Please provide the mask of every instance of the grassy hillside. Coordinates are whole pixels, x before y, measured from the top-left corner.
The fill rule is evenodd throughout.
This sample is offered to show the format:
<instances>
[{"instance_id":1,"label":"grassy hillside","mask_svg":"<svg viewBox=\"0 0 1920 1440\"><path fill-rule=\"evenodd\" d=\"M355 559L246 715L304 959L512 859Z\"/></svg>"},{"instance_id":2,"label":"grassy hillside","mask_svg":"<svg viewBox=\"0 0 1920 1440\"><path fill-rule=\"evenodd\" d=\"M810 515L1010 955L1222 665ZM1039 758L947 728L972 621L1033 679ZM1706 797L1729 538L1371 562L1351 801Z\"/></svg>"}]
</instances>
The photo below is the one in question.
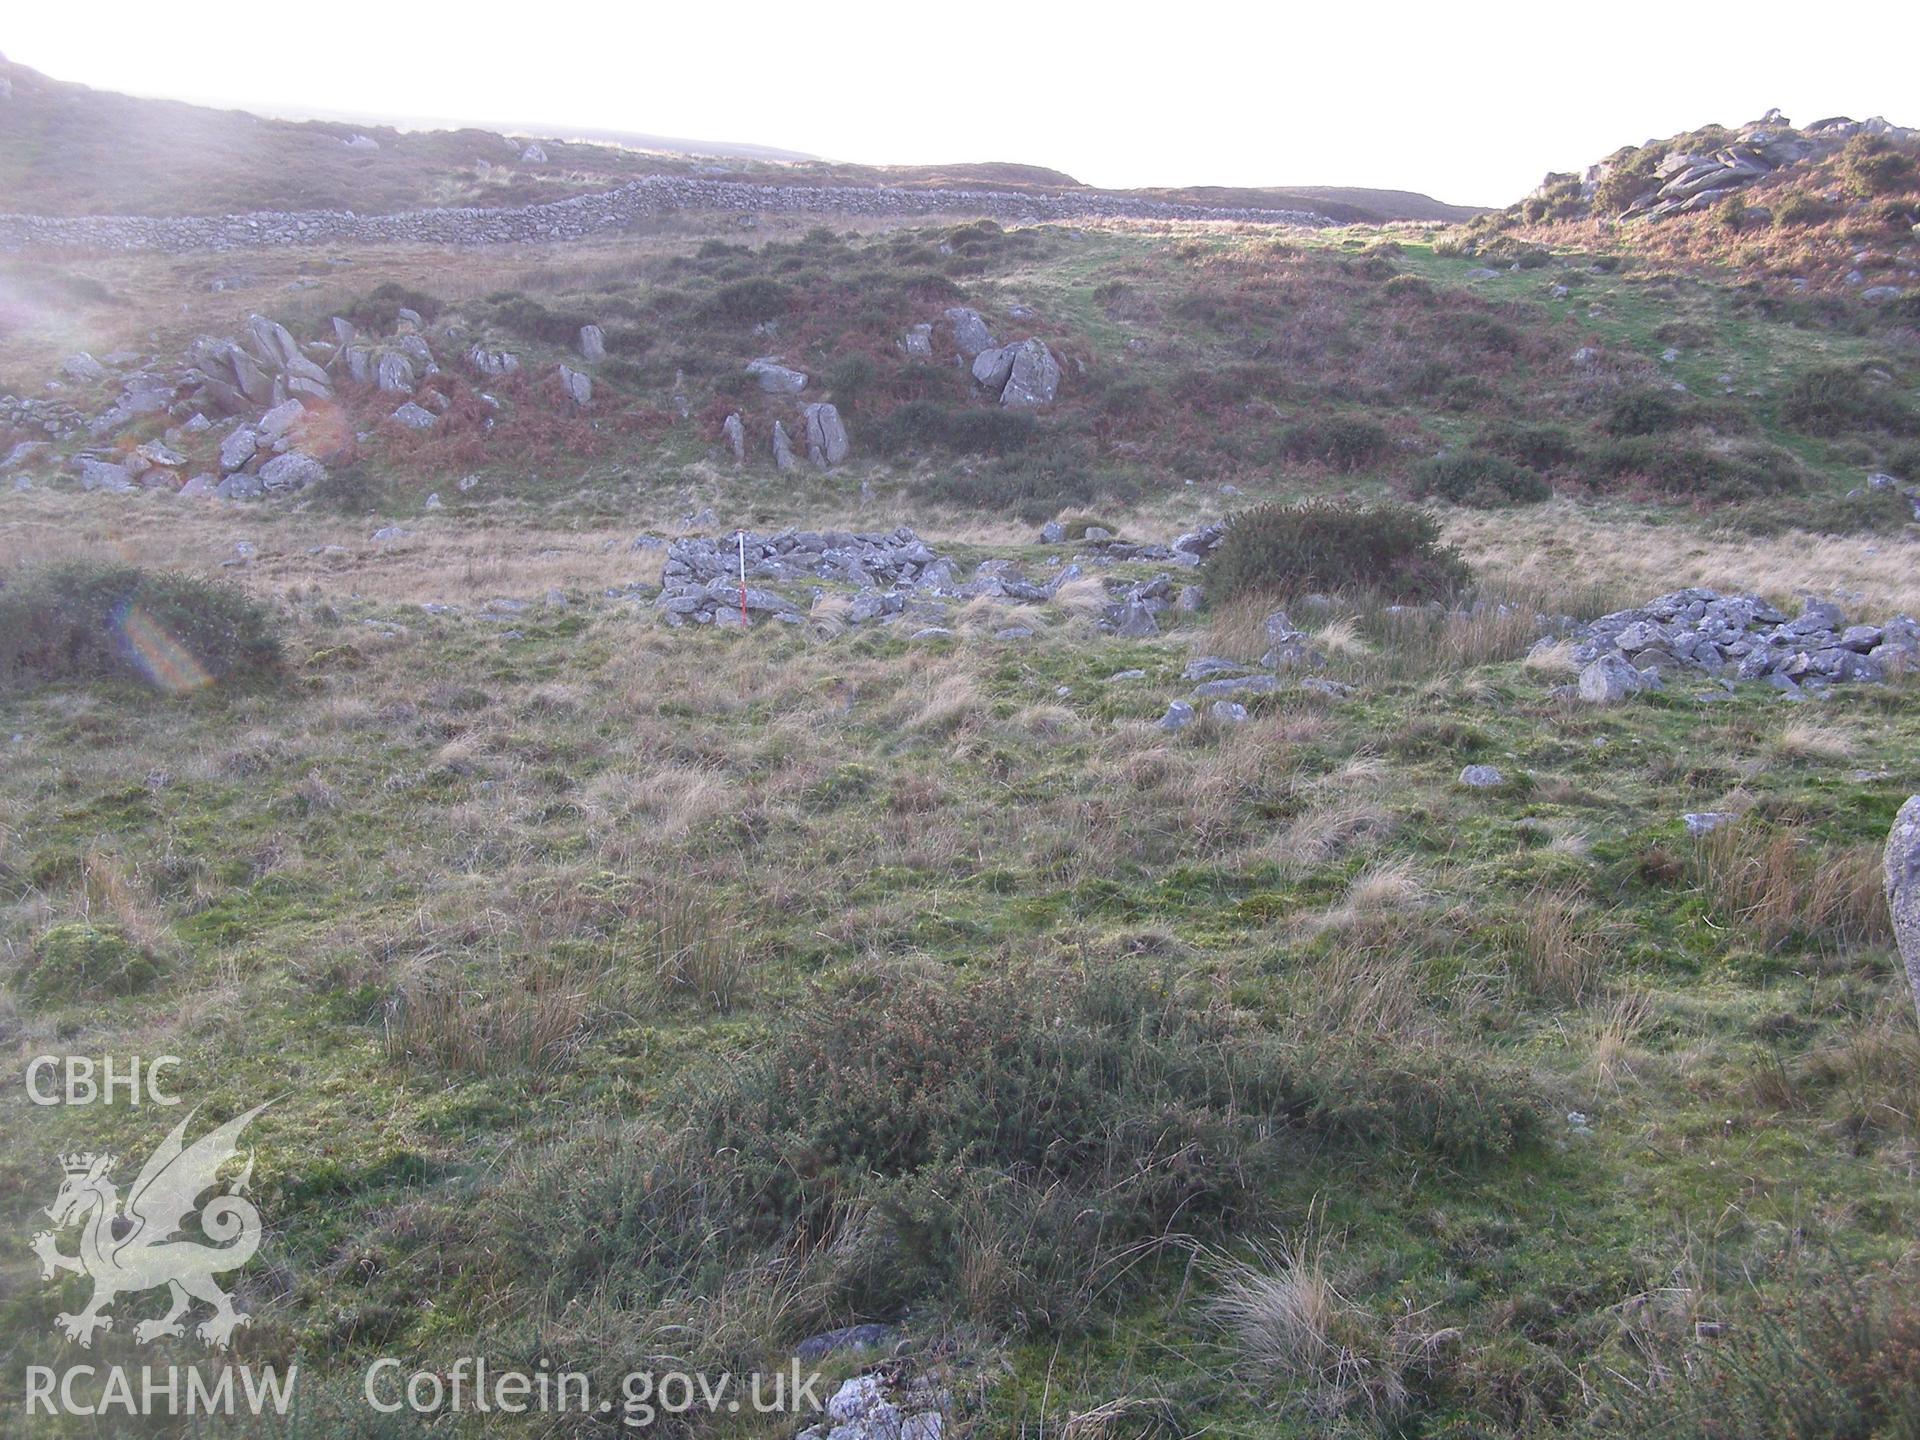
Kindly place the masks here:
<instances>
[{"instance_id":1,"label":"grassy hillside","mask_svg":"<svg viewBox=\"0 0 1920 1440\"><path fill-rule=\"evenodd\" d=\"M1880 845L1920 773L1920 682L1909 670L1802 699L1691 674L1616 706L1577 700L1567 626L1687 585L1758 592L1791 614L1811 595L1874 623L1920 607L1920 341L1894 310L1745 288L1722 270L1517 235L1357 229L1291 237L1232 226L810 228L775 217L746 237L679 216L635 237L547 251L393 249L0 261L0 373L16 391L103 408L118 380L44 382L75 349L154 366L263 312L312 343L338 314L384 344L408 307L441 366L415 392L440 417L418 433L389 419L400 398L339 376L322 414L341 457L301 496L240 504L78 490L69 452L22 466L29 488L0 488L0 1048L16 1075L38 1053L181 1055L174 1088L212 1120L278 1096L250 1133L268 1245L238 1280L237 1359L303 1366L297 1425L199 1424L191 1434L521 1434L495 1416L375 1416L359 1388L374 1357L447 1373L460 1356L586 1371L606 1394L631 1370L776 1371L807 1336L863 1321L890 1327L884 1347L821 1362L833 1382L868 1369L967 1436L1891 1437L1915 1434L1920 1035L1879 888ZM858 620L856 577L779 582L800 623L672 625L657 605L670 538L907 527L968 580L1069 577L1044 591L912 599L899 623ZM1226 594L1218 569L1131 558L1090 532L1158 543L1273 501L1417 503L1469 569L1438 605L1406 604L1377 578ZM30 1238L75 1148L144 1158L174 1113L30 1106L18 1085L0 1092L0 1231ZM1040 337L1062 369L1056 401L1030 414L993 405L954 362L949 308L967 306L1003 340ZM0 1343L10 1369L76 1362L53 1326L85 1290L0 1246ZM1195 697L1195 659L1256 671L1281 605L1321 663L1240 692L1244 717ZM806 400L837 405L854 446L845 466L776 473L767 440ZM86 1361L209 1364L197 1340L131 1343L132 1297ZM162 441L198 470L219 439L155 412L94 449ZM1131 637L1102 622L1121 596L1202 590ZM663 1423L662 1433L793 1436L805 1421L722 1416ZM765 393L743 367L772 354L810 375L798 398ZM514 351L519 372L482 379L460 359L470 345ZM611 1437L619 1418L587 1413L525 1433ZM591 405L560 404L560 364L592 375ZM97 1435L95 1421L39 1419L31 1434ZM737 413L750 447L736 467L721 426ZM578 355L582 324L604 328L606 359Z\"/></svg>"}]
</instances>

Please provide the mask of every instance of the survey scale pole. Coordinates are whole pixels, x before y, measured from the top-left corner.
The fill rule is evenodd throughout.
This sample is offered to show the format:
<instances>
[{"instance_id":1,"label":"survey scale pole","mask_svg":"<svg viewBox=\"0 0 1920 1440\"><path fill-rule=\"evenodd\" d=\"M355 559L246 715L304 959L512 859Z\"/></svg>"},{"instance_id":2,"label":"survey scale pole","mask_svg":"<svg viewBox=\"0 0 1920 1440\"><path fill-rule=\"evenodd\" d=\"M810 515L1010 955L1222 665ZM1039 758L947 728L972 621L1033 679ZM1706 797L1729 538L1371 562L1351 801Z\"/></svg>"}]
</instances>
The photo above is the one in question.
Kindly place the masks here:
<instances>
[{"instance_id":1,"label":"survey scale pole","mask_svg":"<svg viewBox=\"0 0 1920 1440\"><path fill-rule=\"evenodd\" d=\"M740 610L743 626L750 627L747 603L746 564L745 549L745 533L743 529L738 535L739 573L740 588L739 593Z\"/></svg>"}]
</instances>

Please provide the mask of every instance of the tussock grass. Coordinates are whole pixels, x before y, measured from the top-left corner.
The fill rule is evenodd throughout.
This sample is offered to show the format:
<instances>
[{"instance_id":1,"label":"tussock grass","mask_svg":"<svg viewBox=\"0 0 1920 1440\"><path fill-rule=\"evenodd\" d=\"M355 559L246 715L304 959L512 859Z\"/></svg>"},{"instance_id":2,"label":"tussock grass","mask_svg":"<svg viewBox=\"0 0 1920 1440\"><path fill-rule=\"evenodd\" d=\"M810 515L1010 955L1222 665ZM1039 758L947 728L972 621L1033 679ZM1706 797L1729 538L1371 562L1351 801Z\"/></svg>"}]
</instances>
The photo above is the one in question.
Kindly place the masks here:
<instances>
[{"instance_id":1,"label":"tussock grass","mask_svg":"<svg viewBox=\"0 0 1920 1440\"><path fill-rule=\"evenodd\" d=\"M1217 1289L1208 1306L1207 1317L1222 1335L1236 1374L1269 1400L1296 1404L1323 1423L1356 1421L1370 1428L1388 1426L1408 1411L1417 1374L1452 1337L1420 1334L1412 1324L1385 1324L1341 1295L1330 1274L1328 1238L1311 1222L1295 1235L1253 1247L1250 1259L1215 1253L1207 1261Z\"/></svg>"},{"instance_id":2,"label":"tussock grass","mask_svg":"<svg viewBox=\"0 0 1920 1440\"><path fill-rule=\"evenodd\" d=\"M1693 883L1720 918L1745 929L1764 950L1775 950L1791 937L1823 950L1888 943L1893 936L1882 890L1880 846L1856 846L1838 850L1816 850L1787 830L1747 822L1722 826L1699 839L1692 856Z\"/></svg>"}]
</instances>

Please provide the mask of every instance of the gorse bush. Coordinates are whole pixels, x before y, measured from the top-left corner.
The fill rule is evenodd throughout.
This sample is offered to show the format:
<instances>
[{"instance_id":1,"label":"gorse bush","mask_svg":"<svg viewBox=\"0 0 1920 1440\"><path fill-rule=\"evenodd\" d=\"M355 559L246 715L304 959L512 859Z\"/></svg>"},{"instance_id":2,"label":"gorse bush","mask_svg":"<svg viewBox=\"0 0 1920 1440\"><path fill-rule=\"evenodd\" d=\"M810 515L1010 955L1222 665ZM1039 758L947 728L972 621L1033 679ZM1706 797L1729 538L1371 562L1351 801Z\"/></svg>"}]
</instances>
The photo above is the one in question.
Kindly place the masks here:
<instances>
[{"instance_id":1,"label":"gorse bush","mask_svg":"<svg viewBox=\"0 0 1920 1440\"><path fill-rule=\"evenodd\" d=\"M248 679L278 668L281 651L264 608L238 588L183 575L148 572L131 566L71 562L13 577L0 592L0 684L19 686L66 680L133 679L172 693L215 682Z\"/></svg>"},{"instance_id":2,"label":"gorse bush","mask_svg":"<svg viewBox=\"0 0 1920 1440\"><path fill-rule=\"evenodd\" d=\"M1467 583L1468 567L1456 550L1442 543L1438 521L1417 507L1391 503L1364 506L1345 502L1315 500L1295 505L1268 504L1234 517L1223 540L1207 564L1207 593L1221 599L1247 593L1290 594L1311 591L1358 590L1403 601L1440 597Z\"/></svg>"},{"instance_id":3,"label":"gorse bush","mask_svg":"<svg viewBox=\"0 0 1920 1440\"><path fill-rule=\"evenodd\" d=\"M1457 505L1485 508L1540 502L1551 497L1551 487L1544 478L1507 458L1489 453L1471 451L1430 457L1415 468L1409 487L1416 498L1441 498Z\"/></svg>"}]
</instances>

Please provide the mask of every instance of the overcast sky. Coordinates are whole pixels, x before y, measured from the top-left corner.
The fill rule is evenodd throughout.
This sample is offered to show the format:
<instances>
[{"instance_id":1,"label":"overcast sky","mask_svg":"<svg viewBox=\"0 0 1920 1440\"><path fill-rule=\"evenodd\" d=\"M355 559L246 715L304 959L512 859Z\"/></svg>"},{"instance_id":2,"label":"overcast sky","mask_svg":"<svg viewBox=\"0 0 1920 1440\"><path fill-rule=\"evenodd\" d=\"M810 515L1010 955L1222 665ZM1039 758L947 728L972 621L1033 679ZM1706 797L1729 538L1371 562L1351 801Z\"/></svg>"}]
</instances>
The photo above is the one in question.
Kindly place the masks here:
<instances>
[{"instance_id":1,"label":"overcast sky","mask_svg":"<svg viewBox=\"0 0 1920 1440\"><path fill-rule=\"evenodd\" d=\"M1920 4L1858 0L1841 11L1775 12L1671 3L1427 5L1405 14L1388 2L1234 5L1205 0L1133 9L1124 4L790 3L732 0L706 4L425 5L331 0L296 7L200 0L190 7L14 5L0 34L8 59L89 86L281 113L348 112L402 121L463 121L562 136L577 127L754 143L871 164L1002 159L1056 167L1096 185L1344 184L1421 190L1451 202L1508 204L1550 169L1574 169L1622 145L1713 122L1738 124L1777 104L1800 123L1839 113L1920 125Z\"/></svg>"}]
</instances>

